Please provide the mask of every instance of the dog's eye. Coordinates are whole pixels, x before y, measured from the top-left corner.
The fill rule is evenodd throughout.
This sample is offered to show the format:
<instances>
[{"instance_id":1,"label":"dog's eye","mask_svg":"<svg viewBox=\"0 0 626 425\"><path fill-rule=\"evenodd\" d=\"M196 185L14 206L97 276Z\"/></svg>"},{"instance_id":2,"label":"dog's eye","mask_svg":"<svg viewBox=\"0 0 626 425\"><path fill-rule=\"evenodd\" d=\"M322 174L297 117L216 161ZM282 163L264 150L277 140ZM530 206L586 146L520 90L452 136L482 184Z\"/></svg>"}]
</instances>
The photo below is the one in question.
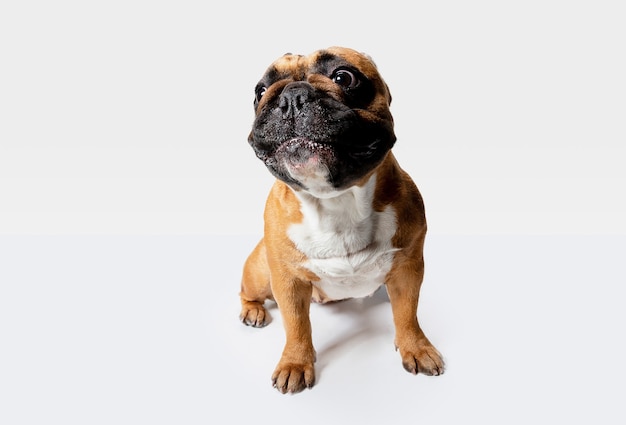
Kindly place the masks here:
<instances>
[{"instance_id":1,"label":"dog's eye","mask_svg":"<svg viewBox=\"0 0 626 425\"><path fill-rule=\"evenodd\" d=\"M355 74L348 70L344 69L339 69L333 73L332 77L332 81L341 86L345 88L353 88L357 86L359 82L359 80Z\"/></svg>"},{"instance_id":2,"label":"dog's eye","mask_svg":"<svg viewBox=\"0 0 626 425\"><path fill-rule=\"evenodd\" d=\"M255 89L255 97L258 102L264 94L267 90L268 89L264 86L260 86Z\"/></svg>"}]
</instances>

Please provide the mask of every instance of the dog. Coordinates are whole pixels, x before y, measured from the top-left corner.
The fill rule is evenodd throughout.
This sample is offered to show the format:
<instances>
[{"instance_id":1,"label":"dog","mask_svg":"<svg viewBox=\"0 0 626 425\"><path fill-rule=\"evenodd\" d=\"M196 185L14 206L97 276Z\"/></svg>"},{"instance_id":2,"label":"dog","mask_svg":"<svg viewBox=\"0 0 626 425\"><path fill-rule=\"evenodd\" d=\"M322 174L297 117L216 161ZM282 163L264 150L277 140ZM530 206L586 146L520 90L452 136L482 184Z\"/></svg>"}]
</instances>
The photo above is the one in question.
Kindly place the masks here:
<instances>
[{"instance_id":1,"label":"dog","mask_svg":"<svg viewBox=\"0 0 626 425\"><path fill-rule=\"evenodd\" d=\"M441 355L426 337L418 322L417 313L418 299L424 272L423 247L427 228L423 201L418 189L408 174L402 170L391 151L396 141L393 118L389 108L392 98L388 87L370 56L345 47L331 47L306 55L285 54L272 63L256 86L254 103L255 117L248 140L256 155L276 178L265 204L263 237L245 261L240 290L241 308L240 321L249 326L264 327L270 319L263 303L267 300L274 300L283 319L286 335L284 350L272 377L273 386L282 393L297 393L314 385L316 353L312 341L309 310L311 301L322 303L369 296L384 284L390 301L395 329L395 345L400 354L404 368L412 374L441 375L444 371L444 362Z\"/></svg>"}]
</instances>

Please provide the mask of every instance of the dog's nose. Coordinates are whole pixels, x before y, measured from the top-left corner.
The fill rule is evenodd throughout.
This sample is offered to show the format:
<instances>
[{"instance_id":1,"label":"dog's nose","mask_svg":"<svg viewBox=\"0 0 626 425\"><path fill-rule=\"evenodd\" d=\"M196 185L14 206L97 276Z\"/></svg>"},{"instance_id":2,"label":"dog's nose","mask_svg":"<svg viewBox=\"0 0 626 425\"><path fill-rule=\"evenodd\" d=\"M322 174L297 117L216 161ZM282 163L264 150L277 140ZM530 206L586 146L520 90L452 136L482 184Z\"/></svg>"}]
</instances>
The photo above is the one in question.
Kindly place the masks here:
<instances>
[{"instance_id":1,"label":"dog's nose","mask_svg":"<svg viewBox=\"0 0 626 425\"><path fill-rule=\"evenodd\" d=\"M281 108L283 115L283 119L292 118L299 114L302 108L313 96L313 89L310 84L302 82L294 82L296 83L291 83L286 86L280 96L279 101L279 107Z\"/></svg>"}]
</instances>

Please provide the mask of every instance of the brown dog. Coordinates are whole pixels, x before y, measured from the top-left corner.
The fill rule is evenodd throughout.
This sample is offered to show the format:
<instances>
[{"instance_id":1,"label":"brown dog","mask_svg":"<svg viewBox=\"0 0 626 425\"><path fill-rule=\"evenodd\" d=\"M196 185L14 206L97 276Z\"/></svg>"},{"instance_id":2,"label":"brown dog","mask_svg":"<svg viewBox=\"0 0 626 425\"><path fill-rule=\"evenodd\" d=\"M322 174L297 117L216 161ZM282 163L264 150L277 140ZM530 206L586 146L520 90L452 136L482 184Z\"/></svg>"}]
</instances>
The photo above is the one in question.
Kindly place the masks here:
<instances>
[{"instance_id":1,"label":"brown dog","mask_svg":"<svg viewBox=\"0 0 626 425\"><path fill-rule=\"evenodd\" d=\"M241 319L247 325L261 327L266 324L267 314L263 304L266 299L275 299L284 322L286 342L282 356L272 376L273 384L280 392L299 392L315 382L314 364L316 356L312 342L309 308L311 300L322 302L369 296L385 283L391 304L396 332L395 344L401 355L404 368L414 374L439 375L445 370L442 357L425 336L417 321L418 298L424 271L423 252L426 224L422 198L411 178L400 168L391 151L396 139L389 107L391 98L388 88L369 57L347 48L332 47L306 56L287 54L272 63L256 87L254 104L256 116L248 141L257 155L277 179L266 202L264 237L249 256L244 266L240 295L242 304Z\"/></svg>"}]
</instances>

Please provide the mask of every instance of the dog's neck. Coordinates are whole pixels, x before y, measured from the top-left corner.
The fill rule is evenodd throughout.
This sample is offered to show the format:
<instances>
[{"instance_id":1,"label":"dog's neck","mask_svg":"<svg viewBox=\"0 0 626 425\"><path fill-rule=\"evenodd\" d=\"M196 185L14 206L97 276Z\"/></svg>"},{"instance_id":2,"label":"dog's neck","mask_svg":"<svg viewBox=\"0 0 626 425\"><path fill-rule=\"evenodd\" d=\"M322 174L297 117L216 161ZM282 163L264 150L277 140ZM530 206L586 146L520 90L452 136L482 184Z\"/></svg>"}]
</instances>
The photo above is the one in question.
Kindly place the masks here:
<instances>
[{"instance_id":1,"label":"dog's neck","mask_svg":"<svg viewBox=\"0 0 626 425\"><path fill-rule=\"evenodd\" d=\"M350 187L333 197L320 198L303 191L294 191L300 201L303 218L302 223L292 226L289 231L289 236L299 249L310 257L323 258L353 254L369 247L379 239L381 214L374 211L373 206L374 193L376 186L376 175L374 172L363 185ZM391 220L391 227L395 230L395 220Z\"/></svg>"},{"instance_id":2,"label":"dog's neck","mask_svg":"<svg viewBox=\"0 0 626 425\"><path fill-rule=\"evenodd\" d=\"M321 230L330 230L334 228L338 230L351 228L369 218L373 210L372 207L374 192L376 185L376 175L374 172L362 186L353 186L329 196L329 194L322 196L316 196L304 191L295 191L296 195L301 202L302 210L303 214L308 217L317 217L320 222Z\"/></svg>"}]
</instances>

